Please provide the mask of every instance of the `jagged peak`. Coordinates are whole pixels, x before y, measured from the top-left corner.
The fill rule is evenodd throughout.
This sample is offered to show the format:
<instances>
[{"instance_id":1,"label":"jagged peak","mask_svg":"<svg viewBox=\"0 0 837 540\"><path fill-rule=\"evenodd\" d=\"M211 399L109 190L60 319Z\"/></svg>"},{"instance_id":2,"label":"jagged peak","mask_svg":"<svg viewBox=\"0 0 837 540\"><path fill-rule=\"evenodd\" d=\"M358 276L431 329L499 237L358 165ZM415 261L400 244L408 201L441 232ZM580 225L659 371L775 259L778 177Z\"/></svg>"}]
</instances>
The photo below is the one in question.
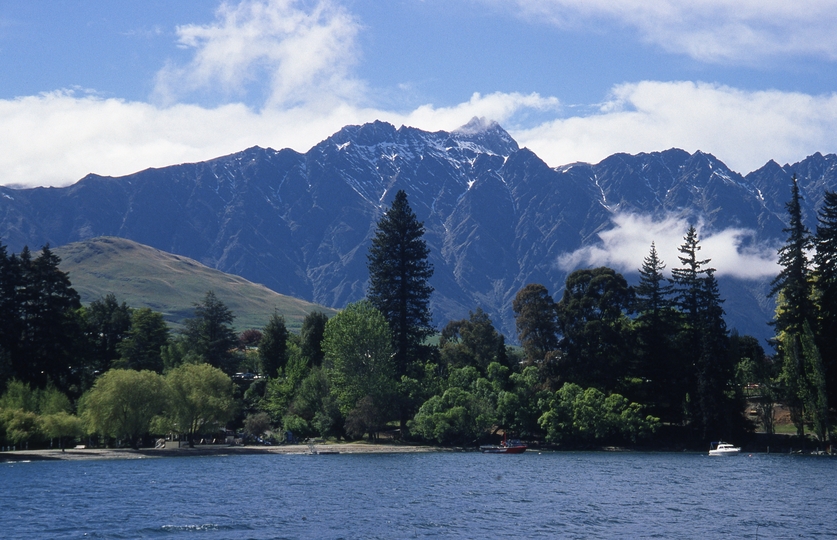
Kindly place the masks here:
<instances>
[{"instance_id":1,"label":"jagged peak","mask_svg":"<svg viewBox=\"0 0 837 540\"><path fill-rule=\"evenodd\" d=\"M475 116L467 123L451 132L455 134L471 135L493 130L498 128L503 131L499 124L495 120L490 120L485 117L479 117Z\"/></svg>"},{"instance_id":2,"label":"jagged peak","mask_svg":"<svg viewBox=\"0 0 837 540\"><path fill-rule=\"evenodd\" d=\"M461 144L471 145L475 151L483 152L507 157L521 149L515 140L495 121L475 116L466 124L450 132L450 139Z\"/></svg>"}]
</instances>

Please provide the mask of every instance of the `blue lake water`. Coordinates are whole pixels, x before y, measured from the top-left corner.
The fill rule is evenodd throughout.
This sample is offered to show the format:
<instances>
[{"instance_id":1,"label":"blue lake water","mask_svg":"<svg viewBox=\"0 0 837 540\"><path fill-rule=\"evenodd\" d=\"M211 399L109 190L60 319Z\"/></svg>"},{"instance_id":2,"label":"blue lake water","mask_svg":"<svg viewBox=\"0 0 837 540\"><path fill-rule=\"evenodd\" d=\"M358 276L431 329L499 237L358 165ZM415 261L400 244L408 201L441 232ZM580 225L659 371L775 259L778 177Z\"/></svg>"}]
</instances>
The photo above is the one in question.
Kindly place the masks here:
<instances>
[{"instance_id":1,"label":"blue lake water","mask_svg":"<svg viewBox=\"0 0 837 540\"><path fill-rule=\"evenodd\" d=\"M515 456L472 453L296 455L263 455L0 464L1 534L3 538L184 538L194 539L353 538L678 538L837 538L837 458L778 455L761 455L720 458L688 453L527 453Z\"/></svg>"}]
</instances>

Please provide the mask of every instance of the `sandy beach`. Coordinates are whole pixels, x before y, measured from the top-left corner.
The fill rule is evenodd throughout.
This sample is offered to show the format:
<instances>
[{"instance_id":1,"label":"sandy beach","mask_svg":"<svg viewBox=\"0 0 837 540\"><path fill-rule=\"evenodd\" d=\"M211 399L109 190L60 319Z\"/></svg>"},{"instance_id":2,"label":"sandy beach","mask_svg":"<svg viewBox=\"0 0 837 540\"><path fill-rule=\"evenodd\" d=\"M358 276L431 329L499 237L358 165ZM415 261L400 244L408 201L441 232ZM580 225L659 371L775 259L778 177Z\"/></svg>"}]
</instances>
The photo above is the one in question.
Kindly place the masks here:
<instances>
[{"instance_id":1,"label":"sandy beach","mask_svg":"<svg viewBox=\"0 0 837 540\"><path fill-rule=\"evenodd\" d=\"M62 451L58 449L22 450L11 452L0 452L0 463L34 461L65 460L142 459L172 457L240 455L265 454L313 455L375 453L413 453L463 451L463 449L426 446L391 444L375 444L364 442L326 444L266 446L197 445L192 449L184 444L179 448L176 442L168 442L165 448L142 448L138 450L122 448L73 448Z\"/></svg>"}]
</instances>

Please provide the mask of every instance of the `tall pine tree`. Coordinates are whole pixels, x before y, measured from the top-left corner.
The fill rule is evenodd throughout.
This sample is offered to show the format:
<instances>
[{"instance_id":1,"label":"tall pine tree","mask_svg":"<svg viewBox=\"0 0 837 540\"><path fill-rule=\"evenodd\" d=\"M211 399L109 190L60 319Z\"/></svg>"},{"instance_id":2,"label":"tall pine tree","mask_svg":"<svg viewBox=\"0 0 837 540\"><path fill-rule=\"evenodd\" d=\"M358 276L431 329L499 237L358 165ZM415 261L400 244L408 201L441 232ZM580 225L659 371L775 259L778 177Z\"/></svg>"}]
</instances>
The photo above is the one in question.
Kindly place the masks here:
<instances>
[{"instance_id":1,"label":"tall pine tree","mask_svg":"<svg viewBox=\"0 0 837 540\"><path fill-rule=\"evenodd\" d=\"M779 264L783 268L771 284L770 296L777 296L777 309L774 321L777 337L778 353L783 365L782 376L785 403L791 411L791 416L801 436L804 432L804 391L806 387L804 363L801 345L801 339L806 321L810 322L814 311L811 296L811 278L807 253L812 245L812 239L802 220L801 197L797 179L795 174L792 180L791 200L786 204L789 219L788 225L783 231L788 234L787 242L779 249Z\"/></svg>"},{"instance_id":2,"label":"tall pine tree","mask_svg":"<svg viewBox=\"0 0 837 540\"><path fill-rule=\"evenodd\" d=\"M817 342L824 364L826 384L830 408L837 408L837 193L826 190L823 204L818 215L818 224L814 240L815 246L813 277L817 310L816 323L813 327L817 336Z\"/></svg>"},{"instance_id":3,"label":"tall pine tree","mask_svg":"<svg viewBox=\"0 0 837 540\"><path fill-rule=\"evenodd\" d=\"M634 375L645 381L642 394L636 400L649 406L651 414L664 420L676 423L682 419L682 403L678 396L678 380L683 378L677 371L678 364L673 339L678 326L679 314L674 310L672 300L673 288L663 274L666 265L659 257L654 243L652 242L649 254L644 260L642 266L639 270L640 281L635 289L637 314L636 321L636 331L638 343L637 362Z\"/></svg>"},{"instance_id":4,"label":"tall pine tree","mask_svg":"<svg viewBox=\"0 0 837 540\"><path fill-rule=\"evenodd\" d=\"M397 376L407 374L413 361L417 359L423 340L433 333L429 303L433 289L428 281L433 274L433 266L428 260L429 250L423 238L424 227L408 204L406 192L399 190L390 208L379 221L368 255L368 265L370 283L367 295L373 306L381 312L389 324L393 339Z\"/></svg>"},{"instance_id":5,"label":"tall pine tree","mask_svg":"<svg viewBox=\"0 0 837 540\"><path fill-rule=\"evenodd\" d=\"M729 342L720 295L713 268L705 267L711 259L699 259L697 254L701 249L695 226L690 226L679 250L682 255L678 257L683 266L672 270L676 294L676 304L682 313L683 319L679 340L680 373L685 377L683 387L688 393L687 412L695 433L702 439L718 436L735 437L741 426L742 403L727 391L733 384L734 372L728 351Z\"/></svg>"},{"instance_id":6,"label":"tall pine tree","mask_svg":"<svg viewBox=\"0 0 837 540\"><path fill-rule=\"evenodd\" d=\"M802 221L801 200L797 178L793 175L791 200L786 204L789 220L788 226L782 230L789 235L786 244L779 249L779 263L782 268L779 274L771 283L770 296L779 295L779 308L774 322L777 333L790 332L796 335L801 335L805 321L810 320L813 313L813 307L811 299L811 278L807 253L812 246L812 239L809 231Z\"/></svg>"}]
</instances>

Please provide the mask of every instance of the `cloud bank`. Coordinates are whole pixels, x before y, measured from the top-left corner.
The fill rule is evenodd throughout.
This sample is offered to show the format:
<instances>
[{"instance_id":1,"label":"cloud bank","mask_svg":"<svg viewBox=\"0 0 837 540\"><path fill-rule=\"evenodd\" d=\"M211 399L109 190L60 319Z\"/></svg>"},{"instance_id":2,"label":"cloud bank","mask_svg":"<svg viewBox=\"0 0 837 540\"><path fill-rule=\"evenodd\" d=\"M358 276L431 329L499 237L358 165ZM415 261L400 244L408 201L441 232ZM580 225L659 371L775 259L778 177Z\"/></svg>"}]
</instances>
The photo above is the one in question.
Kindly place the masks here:
<instances>
[{"instance_id":1,"label":"cloud bank","mask_svg":"<svg viewBox=\"0 0 837 540\"><path fill-rule=\"evenodd\" d=\"M775 56L819 56L832 60L837 59L837 11L832 0L809 0L802 4L779 0L620 0L516 0L512 3L525 16L565 27L577 26L592 20L605 19L636 30L644 40L668 51L685 54L700 61L747 64ZM499 0L483 0L495 4L500 4Z\"/></svg>"},{"instance_id":2,"label":"cloud bank","mask_svg":"<svg viewBox=\"0 0 837 540\"><path fill-rule=\"evenodd\" d=\"M558 97L509 92L472 95L467 101L445 108L429 103L407 111L376 108L367 87L351 73L359 58L357 39L361 24L336 1L248 0L235 4L222 4L211 24L178 26L178 43L192 54L184 64L169 63L159 70L151 103L111 99L73 89L0 101L0 185L29 186L69 185L89 173L124 175L146 168L210 159L256 145L304 151L346 125L379 120L431 130L453 130L477 116L495 120L508 129L521 145L528 147L554 167L578 161L597 162L616 152L654 152L672 147L710 152L734 169L745 174L772 159L793 163L815 152L837 152L837 94L816 96L778 91L751 92L718 85L690 82L643 81L616 85L594 113L567 117ZM647 8L637 0L591 1L549 0L534 2L517 0L532 13L538 6L551 13L621 16L635 8L658 19L688 16L689 9L670 1ZM263 89L259 109L242 105L240 97ZM217 107L190 104L190 100L204 95L216 96ZM549 118L538 125L525 125L520 118ZM765 2L767 12L785 9L774 2ZM730 11L729 3L717 1L719 11ZM750 1L741 13L758 12Z\"/></svg>"},{"instance_id":3,"label":"cloud bank","mask_svg":"<svg viewBox=\"0 0 837 540\"><path fill-rule=\"evenodd\" d=\"M682 244L690 222L682 216L669 215L657 220L651 216L629 213L619 213L612 218L612 228L598 234L600 243L558 256L556 266L565 271L592 267L607 266L624 273L637 273L654 242L660 259L667 265L665 273L669 276L671 267L681 267L678 249ZM701 248L699 258L712 260L707 266L716 269L716 275L747 279L757 279L775 276L779 270L776 246L765 246L751 241L755 233L750 230L733 228L715 232L706 230L699 221L696 225Z\"/></svg>"},{"instance_id":4,"label":"cloud bank","mask_svg":"<svg viewBox=\"0 0 837 540\"><path fill-rule=\"evenodd\" d=\"M552 120L533 128L516 132L517 141L531 149L553 166L579 161L596 162L616 152L638 153L678 147L691 152L698 150L714 154L734 170L746 174L773 159L780 163L793 163L816 152L835 152L833 134L837 125L837 94L817 96L779 91L745 91L725 86L705 83L644 81L616 86L596 114Z\"/></svg>"}]
</instances>

